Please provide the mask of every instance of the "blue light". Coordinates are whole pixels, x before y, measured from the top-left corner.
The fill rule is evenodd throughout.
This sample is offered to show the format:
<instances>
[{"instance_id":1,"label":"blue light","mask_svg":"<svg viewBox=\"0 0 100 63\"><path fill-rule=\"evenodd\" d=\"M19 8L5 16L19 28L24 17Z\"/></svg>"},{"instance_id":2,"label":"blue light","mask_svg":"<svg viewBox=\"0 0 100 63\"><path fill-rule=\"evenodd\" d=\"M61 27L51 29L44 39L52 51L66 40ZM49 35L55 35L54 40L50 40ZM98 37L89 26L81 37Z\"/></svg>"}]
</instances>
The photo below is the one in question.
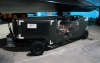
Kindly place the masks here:
<instances>
[{"instance_id":1,"label":"blue light","mask_svg":"<svg viewBox=\"0 0 100 63\"><path fill-rule=\"evenodd\" d=\"M49 16L49 14L48 15L49 12L38 12L37 11L36 16ZM52 14L50 16L56 16L57 14L57 12L52 12Z\"/></svg>"},{"instance_id":2,"label":"blue light","mask_svg":"<svg viewBox=\"0 0 100 63\"><path fill-rule=\"evenodd\" d=\"M71 12L71 15L80 15L85 17L89 17L90 19L90 17L95 18L99 16L99 12L96 10L89 12Z\"/></svg>"},{"instance_id":3,"label":"blue light","mask_svg":"<svg viewBox=\"0 0 100 63\"><path fill-rule=\"evenodd\" d=\"M28 14L28 17L34 17L34 14Z\"/></svg>"},{"instance_id":4,"label":"blue light","mask_svg":"<svg viewBox=\"0 0 100 63\"><path fill-rule=\"evenodd\" d=\"M57 12L52 12L52 15L55 16L57 15Z\"/></svg>"},{"instance_id":5,"label":"blue light","mask_svg":"<svg viewBox=\"0 0 100 63\"><path fill-rule=\"evenodd\" d=\"M47 12L38 12L37 11L36 16L47 16Z\"/></svg>"}]
</instances>

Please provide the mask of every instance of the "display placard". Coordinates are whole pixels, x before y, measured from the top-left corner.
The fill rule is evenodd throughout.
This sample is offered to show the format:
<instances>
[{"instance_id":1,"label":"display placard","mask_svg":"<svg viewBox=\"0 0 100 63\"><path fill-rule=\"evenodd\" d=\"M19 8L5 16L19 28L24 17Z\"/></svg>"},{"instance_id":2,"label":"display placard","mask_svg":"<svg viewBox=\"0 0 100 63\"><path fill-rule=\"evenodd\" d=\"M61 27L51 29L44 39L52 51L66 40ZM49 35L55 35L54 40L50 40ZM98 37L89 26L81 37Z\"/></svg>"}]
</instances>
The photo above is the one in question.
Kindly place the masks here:
<instances>
[{"instance_id":1,"label":"display placard","mask_svg":"<svg viewBox=\"0 0 100 63\"><path fill-rule=\"evenodd\" d=\"M37 28L37 24L27 24L27 28L30 29L36 29Z\"/></svg>"}]
</instances>

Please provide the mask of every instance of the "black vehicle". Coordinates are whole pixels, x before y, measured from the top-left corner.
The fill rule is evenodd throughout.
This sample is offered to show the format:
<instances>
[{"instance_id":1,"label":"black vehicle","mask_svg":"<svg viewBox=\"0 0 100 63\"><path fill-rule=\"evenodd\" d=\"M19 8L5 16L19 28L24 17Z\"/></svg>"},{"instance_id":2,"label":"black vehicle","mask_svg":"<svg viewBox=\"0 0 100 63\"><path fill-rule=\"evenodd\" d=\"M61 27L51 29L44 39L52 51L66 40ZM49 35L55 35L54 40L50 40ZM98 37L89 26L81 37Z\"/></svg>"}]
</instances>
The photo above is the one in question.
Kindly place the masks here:
<instances>
[{"instance_id":1,"label":"black vehicle","mask_svg":"<svg viewBox=\"0 0 100 63\"><path fill-rule=\"evenodd\" d=\"M44 51L47 46L51 46L55 44L69 40L69 39L80 38L86 39L88 36L87 26L88 24L88 19L84 17L80 16L76 16L60 17L55 16L51 17L53 16L49 17L51 16L47 17L49 16L45 17L35 17L23 19L19 19L15 21L13 21L13 39L15 47L17 45L28 45L30 46L30 50L32 54L36 55L40 55L43 54Z\"/></svg>"},{"instance_id":2,"label":"black vehicle","mask_svg":"<svg viewBox=\"0 0 100 63\"><path fill-rule=\"evenodd\" d=\"M60 17L59 16L63 16L60 14L63 12L84 12L82 11L86 12L91 11L96 9L94 4L91 3L87 1L79 0L53 0L55 1L49 0L5 0L1 0L0 3L0 12L3 13L26 13L43 12L58 12L58 13L58 17L42 17L37 17L22 19L20 19L13 21L13 27L12 25L13 30L12 32L11 27L9 23L8 24L10 32L9 36L8 34L7 37L7 47L13 47L19 45L28 45L30 46L30 50L32 54L37 55L43 54L44 51L46 47L44 46L51 46L51 45L59 43L70 39L77 38L82 37L80 38L86 39L88 36L87 26L88 24L88 18L83 17L79 16L72 16L64 17Z\"/></svg>"}]
</instances>

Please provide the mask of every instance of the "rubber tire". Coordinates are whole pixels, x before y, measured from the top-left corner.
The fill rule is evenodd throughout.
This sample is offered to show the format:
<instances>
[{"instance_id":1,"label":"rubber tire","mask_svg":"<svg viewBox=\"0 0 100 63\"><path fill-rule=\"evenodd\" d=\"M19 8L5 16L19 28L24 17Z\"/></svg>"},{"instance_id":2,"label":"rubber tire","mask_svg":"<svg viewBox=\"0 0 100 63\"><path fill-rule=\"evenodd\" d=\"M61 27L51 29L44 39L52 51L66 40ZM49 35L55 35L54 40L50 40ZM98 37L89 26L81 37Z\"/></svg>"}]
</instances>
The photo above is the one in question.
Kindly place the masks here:
<instances>
[{"instance_id":1,"label":"rubber tire","mask_svg":"<svg viewBox=\"0 0 100 63\"><path fill-rule=\"evenodd\" d=\"M83 33L82 37L80 38L84 39L87 39L89 34L87 30L86 29Z\"/></svg>"},{"instance_id":2,"label":"rubber tire","mask_svg":"<svg viewBox=\"0 0 100 63\"><path fill-rule=\"evenodd\" d=\"M43 43L39 41L34 41L36 42L33 42L30 48L30 53L31 51L32 55L37 55L35 56L42 55L44 53L45 47ZM41 50L37 52L36 50L37 47Z\"/></svg>"}]
</instances>

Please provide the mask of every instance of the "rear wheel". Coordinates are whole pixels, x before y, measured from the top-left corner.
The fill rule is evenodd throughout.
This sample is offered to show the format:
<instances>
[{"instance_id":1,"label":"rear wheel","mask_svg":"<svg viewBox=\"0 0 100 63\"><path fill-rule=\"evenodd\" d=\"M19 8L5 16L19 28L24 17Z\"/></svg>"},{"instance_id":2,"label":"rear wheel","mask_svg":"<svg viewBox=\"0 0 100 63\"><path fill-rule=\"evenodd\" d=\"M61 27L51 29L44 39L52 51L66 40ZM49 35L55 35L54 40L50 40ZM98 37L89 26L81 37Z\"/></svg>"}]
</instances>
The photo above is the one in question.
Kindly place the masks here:
<instances>
[{"instance_id":1,"label":"rear wheel","mask_svg":"<svg viewBox=\"0 0 100 63\"><path fill-rule=\"evenodd\" d=\"M33 42L30 48L31 53L34 55L42 55L45 49L45 48L43 43L39 41L34 41L36 42Z\"/></svg>"},{"instance_id":2,"label":"rear wheel","mask_svg":"<svg viewBox=\"0 0 100 63\"><path fill-rule=\"evenodd\" d=\"M88 34L89 34L87 30L85 30L81 38L83 39L87 39L88 38Z\"/></svg>"}]
</instances>

